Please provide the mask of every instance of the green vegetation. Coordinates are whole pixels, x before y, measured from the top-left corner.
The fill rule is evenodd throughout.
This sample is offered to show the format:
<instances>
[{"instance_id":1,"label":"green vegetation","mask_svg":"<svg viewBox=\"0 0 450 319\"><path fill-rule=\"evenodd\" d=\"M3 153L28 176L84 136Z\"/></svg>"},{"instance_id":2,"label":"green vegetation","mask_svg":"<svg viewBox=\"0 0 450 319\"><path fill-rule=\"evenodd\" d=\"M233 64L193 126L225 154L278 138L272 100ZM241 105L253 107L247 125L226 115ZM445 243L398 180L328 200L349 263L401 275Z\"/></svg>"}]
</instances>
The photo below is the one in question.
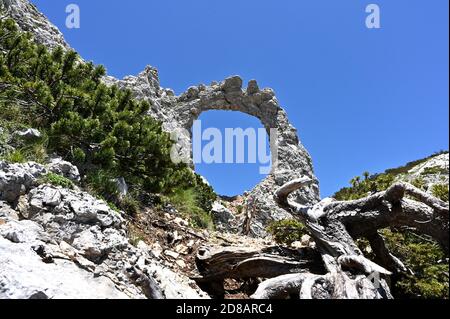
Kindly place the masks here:
<instances>
[{"instance_id":1,"label":"green vegetation","mask_svg":"<svg viewBox=\"0 0 450 319\"><path fill-rule=\"evenodd\" d=\"M410 162L406 164L406 165L391 169L386 170L385 173L397 176L398 175L408 173L408 171L412 169L413 167L423 163L432 158L439 155L448 153L448 151L441 150L441 151L435 153L425 158Z\"/></svg>"},{"instance_id":2,"label":"green vegetation","mask_svg":"<svg viewBox=\"0 0 450 319\"><path fill-rule=\"evenodd\" d=\"M132 226L133 225L129 225L128 230L128 235L130 239L130 244L136 247L140 243L138 242L144 241L145 243L145 235L142 231L137 228Z\"/></svg>"},{"instance_id":3,"label":"green vegetation","mask_svg":"<svg viewBox=\"0 0 450 319\"><path fill-rule=\"evenodd\" d=\"M417 297L424 298L449 298L448 262L444 253L440 247L429 239L420 237L411 232L403 231L382 230L381 233L385 240L388 247L393 254L400 259L413 271L414 275L406 274L399 277L394 288L393 292L399 297L413 298Z\"/></svg>"},{"instance_id":4,"label":"green vegetation","mask_svg":"<svg viewBox=\"0 0 450 319\"><path fill-rule=\"evenodd\" d=\"M354 178L350 181L351 187L346 187L337 192L334 196L337 200L353 200L362 198L366 196L370 193L378 192L386 189L394 182L395 176L391 174L386 173L384 174L376 175L372 176L362 179L359 176Z\"/></svg>"},{"instance_id":5,"label":"green vegetation","mask_svg":"<svg viewBox=\"0 0 450 319\"><path fill-rule=\"evenodd\" d=\"M213 220L209 210L201 209L203 198L199 196L194 188L185 189L179 189L171 194L170 195L167 200L169 202L178 210L183 217L188 219L193 227L206 229L213 230L214 226Z\"/></svg>"},{"instance_id":6,"label":"green vegetation","mask_svg":"<svg viewBox=\"0 0 450 319\"><path fill-rule=\"evenodd\" d=\"M35 44L28 33L19 32L14 21L10 19L2 19L0 25L0 125L7 124L9 128L18 127L32 127L38 129L46 137L29 145L18 145L12 153L3 156L8 161L20 162L32 160L42 162L46 160L48 153L56 153L77 166L83 176L88 176L81 184L109 202L132 213L138 209L137 198L140 192L160 193L172 197L184 190L190 190L197 195L192 207L196 208L193 219L203 226L205 217L199 211L209 211L215 198L212 188L207 185L184 164L174 164L169 156L173 144L168 133L163 132L161 123L146 114L151 106L147 101L138 101L133 99L131 90L121 90L116 86L107 87L100 79L105 75L105 67L83 62L74 50L65 52L61 47L49 52L44 46ZM131 189L135 190L132 195L121 199L118 195L114 179L120 176L124 177Z\"/></svg>"},{"instance_id":7,"label":"green vegetation","mask_svg":"<svg viewBox=\"0 0 450 319\"><path fill-rule=\"evenodd\" d=\"M435 184L437 185L433 185L431 191L434 196L440 199L445 202L448 202L449 200L449 185L447 184Z\"/></svg>"},{"instance_id":8,"label":"green vegetation","mask_svg":"<svg viewBox=\"0 0 450 319\"><path fill-rule=\"evenodd\" d=\"M41 178L40 182L44 184L50 184L56 186L60 186L64 188L73 189L74 185L72 181L60 175L52 173L48 173L48 174Z\"/></svg>"},{"instance_id":9,"label":"green vegetation","mask_svg":"<svg viewBox=\"0 0 450 319\"><path fill-rule=\"evenodd\" d=\"M26 157L22 151L18 150L14 150L1 157L2 160L13 163L23 163L27 161Z\"/></svg>"},{"instance_id":10,"label":"green vegetation","mask_svg":"<svg viewBox=\"0 0 450 319\"><path fill-rule=\"evenodd\" d=\"M308 234L307 228L303 224L297 220L293 219L288 219L284 220L272 222L267 228L267 231L273 236L275 241L279 244L284 244L289 246L296 241L300 241L303 235Z\"/></svg>"},{"instance_id":11,"label":"green vegetation","mask_svg":"<svg viewBox=\"0 0 450 319\"><path fill-rule=\"evenodd\" d=\"M393 291L396 297L411 298L448 298L449 281L448 276L448 261L445 261L448 257L439 245L436 244L432 239L418 236L411 231L403 230L391 230L387 229L379 232L385 239L387 245L392 253L403 261L407 267L414 271L414 275L401 274L395 277ZM362 198L373 192L378 192L387 189L394 181L398 177L407 172L415 166L422 163L435 156L446 152L440 152L427 158L409 163L399 168L386 170L385 173L370 176L370 174L364 173L364 178L356 177L350 181L352 186L344 188L337 192L334 196L337 200L350 200ZM433 195L447 202L449 191L448 184L439 184L433 186L432 191ZM412 181L413 185L422 189L426 186L423 178L419 177ZM434 168L427 171L428 174L439 174L443 173L441 169ZM364 239L359 239L358 242L363 248L369 246L368 242ZM368 258L373 258L373 254L367 254Z\"/></svg>"},{"instance_id":12,"label":"green vegetation","mask_svg":"<svg viewBox=\"0 0 450 319\"><path fill-rule=\"evenodd\" d=\"M411 184L416 187L420 189L424 189L426 186L425 180L421 177L418 177L411 181Z\"/></svg>"},{"instance_id":13,"label":"green vegetation","mask_svg":"<svg viewBox=\"0 0 450 319\"><path fill-rule=\"evenodd\" d=\"M48 157L47 151L48 141L48 137L45 135L39 138L31 140L23 140L16 136L11 136L8 131L8 126L11 127L11 125L7 125L3 127L6 132L0 138L0 145L5 145L9 144L15 147L12 150L4 152L0 158L1 159L9 162L16 163L23 163L29 161L33 161L39 163L45 163Z\"/></svg>"},{"instance_id":14,"label":"green vegetation","mask_svg":"<svg viewBox=\"0 0 450 319\"><path fill-rule=\"evenodd\" d=\"M109 171L100 169L96 170L93 170L87 173L87 175L83 183L84 188L88 190L92 194L94 194L99 197L103 198L108 201L112 201L117 198L119 194L115 180L115 176Z\"/></svg>"},{"instance_id":15,"label":"green vegetation","mask_svg":"<svg viewBox=\"0 0 450 319\"><path fill-rule=\"evenodd\" d=\"M447 169L446 169L442 167L438 166L433 166L435 167L429 167L425 168L421 174L422 175L426 176L427 175L447 174L448 176L449 172Z\"/></svg>"}]
</instances>

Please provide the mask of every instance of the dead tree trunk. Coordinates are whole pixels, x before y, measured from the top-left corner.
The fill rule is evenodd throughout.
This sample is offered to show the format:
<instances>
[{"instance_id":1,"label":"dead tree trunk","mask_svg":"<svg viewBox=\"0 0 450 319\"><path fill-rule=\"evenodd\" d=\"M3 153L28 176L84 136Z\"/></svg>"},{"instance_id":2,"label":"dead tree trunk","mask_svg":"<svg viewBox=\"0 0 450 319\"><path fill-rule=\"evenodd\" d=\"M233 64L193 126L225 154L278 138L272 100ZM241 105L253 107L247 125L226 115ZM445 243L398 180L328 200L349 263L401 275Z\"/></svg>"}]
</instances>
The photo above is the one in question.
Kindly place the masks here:
<instances>
[{"instance_id":1,"label":"dead tree trunk","mask_svg":"<svg viewBox=\"0 0 450 319\"><path fill-rule=\"evenodd\" d=\"M252 275L269 279L261 283L251 298L284 298L295 293L301 298L366 299L392 298L386 279L394 271L408 271L402 262L390 253L377 231L384 228L406 226L417 232L430 236L448 252L449 239L448 204L406 183L396 183L387 190L359 200L347 201L338 201L328 198L313 206L303 206L289 199L290 194L311 182L308 177L289 182L275 192L275 199L279 206L285 209L298 218L307 226L316 244L317 252L321 257L326 273L317 273L310 270L299 271L302 267L297 263L295 270L280 264L286 261L278 256L272 257L267 268L264 260L260 260L257 269L270 269L270 273L259 273L255 269L243 271L246 276ZM239 278L243 268L235 267L221 272L217 270L222 266L217 258L203 256L203 273L214 272L224 274L230 278ZM355 242L360 236L368 239L377 258L376 263L366 258ZM238 258L239 254L230 253L227 259ZM253 265L244 258L243 265Z\"/></svg>"}]
</instances>

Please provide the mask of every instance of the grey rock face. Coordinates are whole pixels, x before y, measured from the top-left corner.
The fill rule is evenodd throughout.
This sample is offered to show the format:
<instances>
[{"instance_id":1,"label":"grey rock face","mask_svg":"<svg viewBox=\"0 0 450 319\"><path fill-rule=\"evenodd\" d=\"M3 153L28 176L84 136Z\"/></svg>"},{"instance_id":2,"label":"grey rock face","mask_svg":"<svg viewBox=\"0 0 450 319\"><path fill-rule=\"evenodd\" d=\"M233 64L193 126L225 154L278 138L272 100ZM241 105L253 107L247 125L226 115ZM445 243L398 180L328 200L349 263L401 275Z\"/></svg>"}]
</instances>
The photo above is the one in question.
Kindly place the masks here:
<instances>
[{"instance_id":1,"label":"grey rock face","mask_svg":"<svg viewBox=\"0 0 450 319\"><path fill-rule=\"evenodd\" d=\"M27 0L0 0L0 6L6 8L8 15L16 21L22 30L33 34L36 41L50 48L54 48L58 46L61 46L66 49L70 48L64 39L62 34L57 27L50 23L46 17L31 3Z\"/></svg>"},{"instance_id":2,"label":"grey rock face","mask_svg":"<svg viewBox=\"0 0 450 319\"><path fill-rule=\"evenodd\" d=\"M431 193L434 185L444 184L447 185L449 184L449 154L448 153L435 156L422 163L415 166L405 174L398 176L397 180L404 180L409 182L413 182L418 179L422 180L424 184L424 187L428 193Z\"/></svg>"},{"instance_id":3,"label":"grey rock face","mask_svg":"<svg viewBox=\"0 0 450 319\"><path fill-rule=\"evenodd\" d=\"M54 173L65 177L73 181L78 182L80 181L80 174L78 168L74 165L69 162L65 161L60 158L53 158L47 166L48 170Z\"/></svg>"},{"instance_id":4,"label":"grey rock face","mask_svg":"<svg viewBox=\"0 0 450 319\"><path fill-rule=\"evenodd\" d=\"M21 164L7 164L0 161L0 266L0 298L144 298L148 297L171 298L207 298L205 294L199 290L191 280L167 268L154 258L149 251L144 251L133 246L129 243L125 221L121 214L113 210L104 202L84 192L47 185L36 186L36 179L45 171L44 167L33 163ZM18 219L19 212L23 220Z\"/></svg>"},{"instance_id":5,"label":"grey rock face","mask_svg":"<svg viewBox=\"0 0 450 319\"><path fill-rule=\"evenodd\" d=\"M243 80L237 76L231 77L219 83L213 83L209 86L203 85L191 87L184 93L179 96L168 94L168 90L160 88L155 69L148 66L145 71L141 73L136 77L128 77L121 81L108 79L107 83L116 84L120 87L130 89L138 99L144 99L150 101L153 106L149 114L161 121L165 130L169 132L177 132L178 141L186 145L191 145L190 131L194 123L201 113L210 110L222 110L243 112L260 119L269 134L271 129L276 130L276 138L270 141L274 164L271 173L258 185L246 195L254 204L255 213L252 220L250 229L252 234L258 236L266 236L265 227L270 221L292 217L277 206L273 199L273 192L287 181L303 176L309 176L315 181L312 185L296 193L297 200L303 204L314 204L320 199L318 182L314 175L311 157L299 140L296 130L289 121L286 113L279 104L273 91L267 88L261 90L255 80L250 81L247 88L243 90ZM190 154L189 146L185 153Z\"/></svg>"},{"instance_id":6,"label":"grey rock face","mask_svg":"<svg viewBox=\"0 0 450 319\"><path fill-rule=\"evenodd\" d=\"M408 172L404 178L408 181L414 181L414 179L419 178L423 179L426 188L431 191L433 185L440 184L448 184L449 180L449 153L445 154L442 154L431 158L425 162L414 167Z\"/></svg>"},{"instance_id":7,"label":"grey rock face","mask_svg":"<svg viewBox=\"0 0 450 319\"><path fill-rule=\"evenodd\" d=\"M31 129L29 129L25 130L16 132L15 135L28 140L36 139L41 137L41 133L38 130L29 128Z\"/></svg>"},{"instance_id":8,"label":"grey rock face","mask_svg":"<svg viewBox=\"0 0 450 319\"><path fill-rule=\"evenodd\" d=\"M9 202L13 202L17 200L19 196L23 195L32 187L35 182L37 177L43 175L46 171L44 167L35 163L17 164L9 164L0 160L0 199Z\"/></svg>"},{"instance_id":9,"label":"grey rock face","mask_svg":"<svg viewBox=\"0 0 450 319\"><path fill-rule=\"evenodd\" d=\"M91 273L80 268L73 262L67 259L56 259L50 263L43 262L41 258L33 249L39 242L28 241L21 243L15 243L0 235L0 265L0 298L5 299L59 299L74 298L97 299L126 299L131 297L117 289L112 281L105 277L98 277Z\"/></svg>"},{"instance_id":10,"label":"grey rock face","mask_svg":"<svg viewBox=\"0 0 450 319\"><path fill-rule=\"evenodd\" d=\"M19 220L19 215L15 210L11 208L9 204L3 201L0 201L0 218L3 218L13 220Z\"/></svg>"},{"instance_id":11,"label":"grey rock face","mask_svg":"<svg viewBox=\"0 0 450 319\"><path fill-rule=\"evenodd\" d=\"M225 230L230 231L231 229L231 223L235 218L231 211L216 201L213 205L211 212L214 220L214 223L218 229L219 230Z\"/></svg>"},{"instance_id":12,"label":"grey rock face","mask_svg":"<svg viewBox=\"0 0 450 319\"><path fill-rule=\"evenodd\" d=\"M119 194L119 196L123 197L128 195L129 189L129 188L124 178L122 177L115 179L115 181L117 186L117 190Z\"/></svg>"}]
</instances>

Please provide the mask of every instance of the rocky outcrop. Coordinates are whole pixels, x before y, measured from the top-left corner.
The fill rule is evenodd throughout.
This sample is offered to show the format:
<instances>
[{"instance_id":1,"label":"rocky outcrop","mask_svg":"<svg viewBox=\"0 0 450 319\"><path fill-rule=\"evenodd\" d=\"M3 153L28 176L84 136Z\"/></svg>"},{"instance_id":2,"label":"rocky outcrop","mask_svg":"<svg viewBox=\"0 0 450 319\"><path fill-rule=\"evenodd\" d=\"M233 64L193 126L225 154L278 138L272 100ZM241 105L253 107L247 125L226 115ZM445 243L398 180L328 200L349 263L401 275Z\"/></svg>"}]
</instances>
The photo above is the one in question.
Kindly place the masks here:
<instances>
[{"instance_id":1,"label":"rocky outcrop","mask_svg":"<svg viewBox=\"0 0 450 319\"><path fill-rule=\"evenodd\" d=\"M46 184L38 185L38 178L47 171L45 167L34 163L20 164L8 164L0 161L0 265L0 298L169 298L200 298L207 297L189 279L169 269L154 258L148 250L137 248L129 243L126 223L120 212L114 211L104 202L80 190L70 190Z\"/></svg>"},{"instance_id":2,"label":"rocky outcrop","mask_svg":"<svg viewBox=\"0 0 450 319\"><path fill-rule=\"evenodd\" d=\"M42 166L35 163L17 164L9 164L0 160L0 200L4 200L10 202L15 202L20 196L25 194L35 183L37 178L43 175L46 171L45 167Z\"/></svg>"},{"instance_id":3,"label":"rocky outcrop","mask_svg":"<svg viewBox=\"0 0 450 319\"><path fill-rule=\"evenodd\" d=\"M48 165L48 170L56 174L61 175L73 181L78 182L79 182L81 178L80 175L78 168L74 165L69 162L65 161L60 158L53 158Z\"/></svg>"},{"instance_id":4,"label":"rocky outcrop","mask_svg":"<svg viewBox=\"0 0 450 319\"><path fill-rule=\"evenodd\" d=\"M65 50L70 48L59 29L48 20L32 3L27 0L0 0L0 8L2 7L6 9L8 15L14 19L22 30L33 34L36 41L43 44L49 48L54 48L61 45Z\"/></svg>"},{"instance_id":5,"label":"rocky outcrop","mask_svg":"<svg viewBox=\"0 0 450 319\"><path fill-rule=\"evenodd\" d=\"M212 207L212 208L211 212L213 217L214 223L217 229L220 230L232 231L231 225L235 217L231 211L220 203L219 202L215 202Z\"/></svg>"},{"instance_id":6,"label":"rocky outcrop","mask_svg":"<svg viewBox=\"0 0 450 319\"><path fill-rule=\"evenodd\" d=\"M309 176L315 181L309 186L295 194L298 201L303 204L309 204L316 203L319 199L319 189L318 182L314 175L311 157L299 140L296 130L289 121L286 113L279 104L272 89L259 89L257 82L253 80L249 82L247 88L243 88L242 78L235 76L231 77L219 83L215 82L208 86L202 85L191 87L184 93L179 96L175 96L172 90L164 89L159 86L158 71L152 67L148 67L137 76L127 77L122 81L106 77L105 81L110 84L115 84L122 88L130 89L138 99L145 99L152 103L151 115L161 121L165 130L171 132L176 132L179 144L185 146L185 153L191 154L191 139L190 132L194 122L199 117L201 113L210 110L222 110L243 112L260 119L269 134L273 128L276 132L274 139L270 141L272 156L272 172L262 182L244 196L251 202L252 216L249 229L251 235L266 236L265 229L269 221L290 218L289 214L279 208L273 200L273 194L275 190L286 182L299 176ZM246 219L242 219L242 226Z\"/></svg>"},{"instance_id":7,"label":"rocky outcrop","mask_svg":"<svg viewBox=\"0 0 450 319\"><path fill-rule=\"evenodd\" d=\"M433 186L440 184L449 184L449 153L445 153L430 158L422 163L419 164L410 169L406 174L401 175L397 177L398 180L402 180L410 182L414 182L415 180L419 180L423 181L423 187L429 192L431 192Z\"/></svg>"},{"instance_id":8,"label":"rocky outcrop","mask_svg":"<svg viewBox=\"0 0 450 319\"><path fill-rule=\"evenodd\" d=\"M269 133L270 129L276 130L276 136L270 141L271 145L273 168L270 175L245 196L253 203L251 208L254 212L249 224L249 233L258 236L265 236L265 226L272 220L278 220L291 216L276 205L273 199L274 190L286 182L301 176L310 176L315 182L308 187L299 191L295 195L301 204L315 204L319 199L319 191L318 182L314 176L311 158L299 139L296 130L289 121L287 114L280 105L272 88L260 89L256 81L252 80L248 83L247 88L243 88L243 80L237 76L230 77L221 82L214 82L209 85L192 86L183 94L176 96L172 90L161 88L157 69L149 66L137 76L128 76L121 80L106 76L103 81L108 84L115 84L122 88L128 88L133 92L136 98L148 100L152 104L151 115L161 121L165 130L169 132L177 132L178 141L185 147L184 151L188 157L191 152L191 137L189 132L194 122L202 112L210 110L223 110L243 112L259 119ZM51 47L58 45L68 48L60 32L26 0L1 0L10 11L10 15L18 22L22 29L32 32L37 41ZM249 223L246 217L240 224Z\"/></svg>"},{"instance_id":9,"label":"rocky outcrop","mask_svg":"<svg viewBox=\"0 0 450 319\"><path fill-rule=\"evenodd\" d=\"M15 135L21 138L26 140L30 140L37 139L41 137L41 133L38 130L34 129L25 129L27 130L19 131L15 132Z\"/></svg>"}]
</instances>

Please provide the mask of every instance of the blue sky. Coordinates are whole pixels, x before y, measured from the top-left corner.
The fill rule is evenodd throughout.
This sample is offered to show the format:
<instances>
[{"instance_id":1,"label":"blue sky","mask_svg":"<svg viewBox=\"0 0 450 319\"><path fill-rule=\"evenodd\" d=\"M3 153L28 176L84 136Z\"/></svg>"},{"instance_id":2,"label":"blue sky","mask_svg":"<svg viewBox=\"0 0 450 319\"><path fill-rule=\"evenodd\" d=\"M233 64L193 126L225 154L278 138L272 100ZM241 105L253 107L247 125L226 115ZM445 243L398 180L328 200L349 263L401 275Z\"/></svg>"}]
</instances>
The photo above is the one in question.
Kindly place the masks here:
<instances>
[{"instance_id":1,"label":"blue sky","mask_svg":"<svg viewBox=\"0 0 450 319\"><path fill-rule=\"evenodd\" d=\"M320 178L322 195L327 196L346 185L352 177L366 171L377 172L423 157L442 149L448 149L449 113L448 66L448 0L301 0L272 1L268 0L224 1L201 0L189 1L176 0L158 1L140 0L118 1L96 0L32 0L60 28L68 41L84 58L106 66L110 74L119 77L140 72L148 63L159 69L162 86L173 88L178 94L190 86L239 74L247 81L255 77L262 87L273 87L280 103L287 111L291 121L298 129L301 140L312 155L316 174ZM198 168L222 194L233 194L249 188L260 180L256 167L215 166ZM205 125L224 127L259 125L257 121L236 115L210 112L202 116ZM381 7L381 29L370 30L365 27L365 6L374 2ZM70 30L65 27L65 6L70 3L79 4L81 11L81 29Z\"/></svg>"}]
</instances>

